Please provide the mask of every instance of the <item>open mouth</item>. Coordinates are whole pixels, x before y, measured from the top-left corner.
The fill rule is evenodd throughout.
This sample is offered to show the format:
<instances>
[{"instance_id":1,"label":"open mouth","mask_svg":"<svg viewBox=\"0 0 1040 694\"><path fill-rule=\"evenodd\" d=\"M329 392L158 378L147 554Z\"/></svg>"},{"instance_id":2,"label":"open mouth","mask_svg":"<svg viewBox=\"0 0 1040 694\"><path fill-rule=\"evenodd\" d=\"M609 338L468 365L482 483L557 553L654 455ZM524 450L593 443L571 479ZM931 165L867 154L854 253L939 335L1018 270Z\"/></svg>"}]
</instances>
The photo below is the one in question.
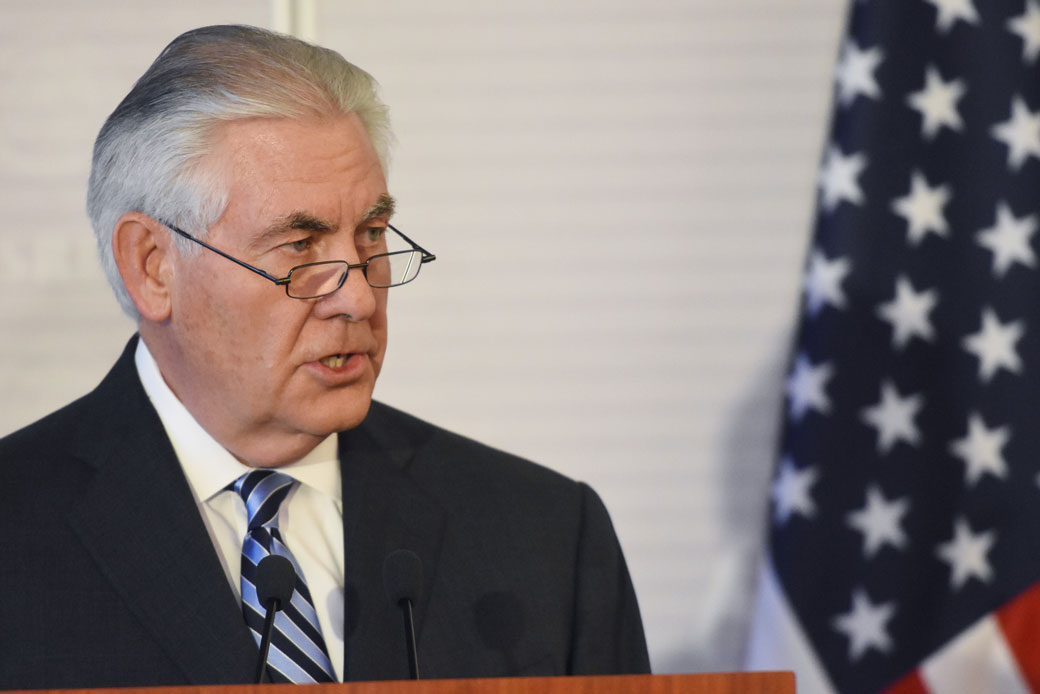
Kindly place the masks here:
<instances>
[{"instance_id":1,"label":"open mouth","mask_svg":"<svg viewBox=\"0 0 1040 694\"><path fill-rule=\"evenodd\" d=\"M336 354L321 359L320 363L329 368L334 369L342 368L347 359L352 355L349 354Z\"/></svg>"}]
</instances>

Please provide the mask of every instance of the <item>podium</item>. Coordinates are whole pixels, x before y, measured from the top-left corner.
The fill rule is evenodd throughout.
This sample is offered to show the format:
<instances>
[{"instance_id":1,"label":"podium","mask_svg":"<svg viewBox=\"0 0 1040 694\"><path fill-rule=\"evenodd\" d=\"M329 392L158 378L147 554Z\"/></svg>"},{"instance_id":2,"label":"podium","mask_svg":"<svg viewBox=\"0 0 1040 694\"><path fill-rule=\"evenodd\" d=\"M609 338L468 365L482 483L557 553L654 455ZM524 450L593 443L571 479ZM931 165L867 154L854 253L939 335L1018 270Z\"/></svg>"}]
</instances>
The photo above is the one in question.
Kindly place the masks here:
<instances>
[{"instance_id":1,"label":"podium","mask_svg":"<svg viewBox=\"0 0 1040 694\"><path fill-rule=\"evenodd\" d=\"M33 690L34 694L49 692L56 694L128 694L132 692L151 694L795 694L795 680L793 672L746 672L672 675L635 675L468 679L438 679L411 681L355 682L340 684L302 685L282 684L215 686L192 686L101 689Z\"/></svg>"}]
</instances>

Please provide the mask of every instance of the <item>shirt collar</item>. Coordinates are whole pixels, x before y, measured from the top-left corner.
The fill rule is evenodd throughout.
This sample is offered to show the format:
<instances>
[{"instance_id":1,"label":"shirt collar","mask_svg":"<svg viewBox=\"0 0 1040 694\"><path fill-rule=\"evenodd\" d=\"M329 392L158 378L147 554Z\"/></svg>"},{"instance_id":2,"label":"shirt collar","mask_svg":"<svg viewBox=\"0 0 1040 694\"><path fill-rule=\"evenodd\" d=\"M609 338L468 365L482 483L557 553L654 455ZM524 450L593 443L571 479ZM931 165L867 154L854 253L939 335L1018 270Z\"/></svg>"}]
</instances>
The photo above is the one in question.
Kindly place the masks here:
<instances>
[{"instance_id":1,"label":"shirt collar","mask_svg":"<svg viewBox=\"0 0 1040 694\"><path fill-rule=\"evenodd\" d=\"M206 501L222 491L233 481L253 468L240 462L214 439L192 416L167 385L143 339L139 339L135 354L135 365L144 389L159 416L189 483L199 500ZM336 435L329 435L302 459L277 469L307 485L341 503L341 490Z\"/></svg>"}]
</instances>

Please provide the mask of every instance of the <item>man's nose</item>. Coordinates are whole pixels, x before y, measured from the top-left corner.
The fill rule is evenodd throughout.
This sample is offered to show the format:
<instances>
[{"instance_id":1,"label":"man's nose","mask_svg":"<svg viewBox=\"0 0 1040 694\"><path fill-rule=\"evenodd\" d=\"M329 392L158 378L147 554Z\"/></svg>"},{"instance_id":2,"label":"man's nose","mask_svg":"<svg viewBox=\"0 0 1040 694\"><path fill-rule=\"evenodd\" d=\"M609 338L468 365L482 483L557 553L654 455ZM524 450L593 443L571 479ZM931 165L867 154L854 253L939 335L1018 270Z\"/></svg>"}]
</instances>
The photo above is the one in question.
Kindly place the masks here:
<instances>
[{"instance_id":1,"label":"man's nose","mask_svg":"<svg viewBox=\"0 0 1040 694\"><path fill-rule=\"evenodd\" d=\"M375 290L368 284L363 268L355 267L349 270L342 286L334 292L319 299L315 308L316 315L322 318L341 316L355 322L362 322L368 320L373 314L376 308Z\"/></svg>"}]
</instances>

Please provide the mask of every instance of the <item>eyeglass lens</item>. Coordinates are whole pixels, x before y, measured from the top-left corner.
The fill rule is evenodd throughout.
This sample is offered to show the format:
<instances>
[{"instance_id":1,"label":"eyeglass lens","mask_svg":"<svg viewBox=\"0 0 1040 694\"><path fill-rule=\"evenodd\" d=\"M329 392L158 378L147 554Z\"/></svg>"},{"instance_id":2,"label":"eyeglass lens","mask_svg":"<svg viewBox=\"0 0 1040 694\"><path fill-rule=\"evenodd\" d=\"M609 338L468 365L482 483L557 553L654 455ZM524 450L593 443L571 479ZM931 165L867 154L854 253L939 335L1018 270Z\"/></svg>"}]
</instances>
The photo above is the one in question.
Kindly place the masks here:
<instances>
[{"instance_id":1,"label":"eyeglass lens","mask_svg":"<svg viewBox=\"0 0 1040 694\"><path fill-rule=\"evenodd\" d=\"M290 274L290 281L287 288L289 296L296 298L316 298L336 291L345 280L348 264L339 260L295 267ZM404 251L374 257L369 260L364 272L366 279L371 286L378 288L397 286L411 281L416 277L421 266L422 253L418 251Z\"/></svg>"}]
</instances>

